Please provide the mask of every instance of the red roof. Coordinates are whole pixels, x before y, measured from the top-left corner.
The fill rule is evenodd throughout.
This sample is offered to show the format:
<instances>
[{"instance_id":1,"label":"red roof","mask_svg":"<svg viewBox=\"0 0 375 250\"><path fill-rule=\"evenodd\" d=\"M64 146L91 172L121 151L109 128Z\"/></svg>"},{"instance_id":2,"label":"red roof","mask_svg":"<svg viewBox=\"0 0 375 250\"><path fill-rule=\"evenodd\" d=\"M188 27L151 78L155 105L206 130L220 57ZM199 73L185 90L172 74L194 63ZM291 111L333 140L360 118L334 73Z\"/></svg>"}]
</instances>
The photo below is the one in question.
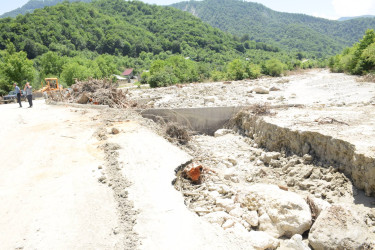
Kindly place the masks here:
<instances>
[{"instance_id":1,"label":"red roof","mask_svg":"<svg viewBox=\"0 0 375 250\"><path fill-rule=\"evenodd\" d=\"M131 69L126 69L122 74L123 76L127 76L131 74L133 72L133 68L129 68Z\"/></svg>"}]
</instances>

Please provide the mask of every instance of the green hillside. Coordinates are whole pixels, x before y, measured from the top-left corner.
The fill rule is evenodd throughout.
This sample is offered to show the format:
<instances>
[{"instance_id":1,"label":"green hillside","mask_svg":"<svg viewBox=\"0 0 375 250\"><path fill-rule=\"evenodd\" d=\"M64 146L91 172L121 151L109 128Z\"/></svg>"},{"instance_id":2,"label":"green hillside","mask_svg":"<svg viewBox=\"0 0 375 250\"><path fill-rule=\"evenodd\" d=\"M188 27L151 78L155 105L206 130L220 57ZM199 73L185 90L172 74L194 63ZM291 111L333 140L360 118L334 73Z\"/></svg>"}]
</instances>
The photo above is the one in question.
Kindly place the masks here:
<instances>
[{"instance_id":1,"label":"green hillside","mask_svg":"<svg viewBox=\"0 0 375 250\"><path fill-rule=\"evenodd\" d=\"M271 74L271 65L275 65L280 69L277 73L297 67L311 67L315 62L301 63L302 56L294 53L286 53L273 46L244 39L240 40L231 35L209 25L189 13L170 7L150 5L137 1L109 0L96 0L91 3L74 2L74 3L65 2L12 18L0 18L0 25L0 61L0 75L5 89L9 89L9 84L14 78L4 76L13 74L5 72L4 67L12 71L11 62L16 63L13 58L33 60L34 76L29 69L26 80L37 82L47 76L61 77L63 82L70 85L74 78L83 79L90 77L106 77L130 67L135 69L135 73L140 73L144 70L150 70L151 75L145 75L155 86L159 86L183 82L200 81L212 77L218 79L257 77L260 73ZM228 62L236 61L228 71ZM265 64L269 59L273 59L273 64ZM241 74L232 73L237 70L242 70Z\"/></svg>"},{"instance_id":2,"label":"green hillside","mask_svg":"<svg viewBox=\"0 0 375 250\"><path fill-rule=\"evenodd\" d=\"M248 35L250 39L260 42L264 42L291 51L299 51L314 55L318 57L325 57L339 53L345 47L350 46L361 38L366 30L375 27L375 18L365 18L355 19L343 22L333 21L301 14L293 14L274 11L260 4L238 0L205 0L201 1L191 1L174 4L172 6L179 9L190 12L212 26L231 33L238 36Z\"/></svg>"},{"instance_id":3,"label":"green hillside","mask_svg":"<svg viewBox=\"0 0 375 250\"><path fill-rule=\"evenodd\" d=\"M368 30L365 35L360 41L349 48L347 48L340 54L333 57L329 60L329 66L333 72L342 72L359 75L370 74L375 74L375 34L374 30Z\"/></svg>"},{"instance_id":4,"label":"green hillside","mask_svg":"<svg viewBox=\"0 0 375 250\"><path fill-rule=\"evenodd\" d=\"M48 6L53 6L64 1L65 0L31 0L21 7L6 13L0 15L0 18L7 17L15 17L20 14L24 14L33 12L36 9L42 8ZM76 1L87 2L91 2L91 0L67 0L71 2Z\"/></svg>"}]
</instances>

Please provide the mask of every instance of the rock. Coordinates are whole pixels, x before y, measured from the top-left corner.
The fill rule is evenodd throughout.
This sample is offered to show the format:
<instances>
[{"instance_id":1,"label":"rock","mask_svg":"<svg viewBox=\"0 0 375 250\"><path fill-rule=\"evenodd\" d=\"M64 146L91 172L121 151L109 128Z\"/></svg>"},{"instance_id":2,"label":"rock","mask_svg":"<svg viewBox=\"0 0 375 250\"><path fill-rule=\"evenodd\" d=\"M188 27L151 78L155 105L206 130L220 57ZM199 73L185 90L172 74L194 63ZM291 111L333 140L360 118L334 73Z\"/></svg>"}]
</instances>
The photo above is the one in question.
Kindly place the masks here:
<instances>
[{"instance_id":1,"label":"rock","mask_svg":"<svg viewBox=\"0 0 375 250\"><path fill-rule=\"evenodd\" d=\"M312 196L308 196L307 198L307 202L309 205L312 212L313 216L315 219L318 218L322 211L330 207L332 205L326 201L319 198L314 197Z\"/></svg>"},{"instance_id":2,"label":"rock","mask_svg":"<svg viewBox=\"0 0 375 250\"><path fill-rule=\"evenodd\" d=\"M230 215L237 218L241 218L244 213L244 210L242 208L238 207L235 208L229 212Z\"/></svg>"},{"instance_id":3,"label":"rock","mask_svg":"<svg viewBox=\"0 0 375 250\"><path fill-rule=\"evenodd\" d=\"M371 234L362 218L358 215L354 209L346 206L338 205L334 205L324 210L323 210L312 227L309 234L309 242L313 249L366 249L374 249L375 245L373 245L374 241L374 234Z\"/></svg>"},{"instance_id":4,"label":"rock","mask_svg":"<svg viewBox=\"0 0 375 250\"><path fill-rule=\"evenodd\" d=\"M224 171L224 179L229 180L231 179L232 176L233 178L235 171L236 170L232 167L233 168L229 168Z\"/></svg>"},{"instance_id":5,"label":"rock","mask_svg":"<svg viewBox=\"0 0 375 250\"><path fill-rule=\"evenodd\" d=\"M244 220L252 226L255 227L257 227L259 223L259 217L257 212L255 211L250 211L248 212L243 214L242 217Z\"/></svg>"},{"instance_id":6,"label":"rock","mask_svg":"<svg viewBox=\"0 0 375 250\"><path fill-rule=\"evenodd\" d=\"M210 196L216 200L216 198L220 197L220 195L218 191L213 191L209 193Z\"/></svg>"},{"instance_id":7,"label":"rock","mask_svg":"<svg viewBox=\"0 0 375 250\"><path fill-rule=\"evenodd\" d=\"M216 205L219 207L225 208L226 211L229 212L236 207L235 206L235 205L233 200L231 199L225 199L217 198L216 201Z\"/></svg>"},{"instance_id":8,"label":"rock","mask_svg":"<svg viewBox=\"0 0 375 250\"><path fill-rule=\"evenodd\" d=\"M211 103L215 103L216 97L212 96L207 96L209 97L204 97L204 104Z\"/></svg>"},{"instance_id":9,"label":"rock","mask_svg":"<svg viewBox=\"0 0 375 250\"><path fill-rule=\"evenodd\" d=\"M278 237L283 236L291 237L295 234L302 234L311 227L312 220L310 208L304 199L295 193L279 189L279 187L275 185L263 184L255 184L245 188L239 192L236 198L239 203L250 210L258 211L260 215L259 222L261 228L269 230L273 232L276 231Z\"/></svg>"},{"instance_id":10,"label":"rock","mask_svg":"<svg viewBox=\"0 0 375 250\"><path fill-rule=\"evenodd\" d=\"M253 88L252 91L256 93L257 94L269 94L269 90L261 86L257 86Z\"/></svg>"},{"instance_id":11,"label":"rock","mask_svg":"<svg viewBox=\"0 0 375 250\"><path fill-rule=\"evenodd\" d=\"M228 129L221 129L217 130L214 134L214 137L219 137L229 134L234 134L236 133L232 130Z\"/></svg>"},{"instance_id":12,"label":"rock","mask_svg":"<svg viewBox=\"0 0 375 250\"><path fill-rule=\"evenodd\" d=\"M235 223L236 222L230 219L227 220L227 222L226 220L222 226L223 229L227 229L233 227Z\"/></svg>"},{"instance_id":13,"label":"rock","mask_svg":"<svg viewBox=\"0 0 375 250\"><path fill-rule=\"evenodd\" d=\"M259 218L259 230L267 233L273 237L278 238L281 236L282 236L278 229L277 230L277 225L273 222L267 213L263 213Z\"/></svg>"},{"instance_id":14,"label":"rock","mask_svg":"<svg viewBox=\"0 0 375 250\"><path fill-rule=\"evenodd\" d=\"M119 130L116 128L112 128L111 133L114 134L119 134Z\"/></svg>"},{"instance_id":15,"label":"rock","mask_svg":"<svg viewBox=\"0 0 375 250\"><path fill-rule=\"evenodd\" d=\"M301 235L297 234L291 238L291 239L287 241L283 244L280 246L279 250L310 250L310 248L302 241L303 239Z\"/></svg>"},{"instance_id":16,"label":"rock","mask_svg":"<svg viewBox=\"0 0 375 250\"><path fill-rule=\"evenodd\" d=\"M83 93L79 98L77 101L77 103L82 104L87 104L89 100L89 97L85 94L87 93Z\"/></svg>"},{"instance_id":17,"label":"rock","mask_svg":"<svg viewBox=\"0 0 375 250\"><path fill-rule=\"evenodd\" d=\"M262 153L261 158L262 161L268 164L269 164L272 159L275 160L279 159L281 155L279 152L264 152L266 153Z\"/></svg>"},{"instance_id":18,"label":"rock","mask_svg":"<svg viewBox=\"0 0 375 250\"><path fill-rule=\"evenodd\" d=\"M252 231L248 233L247 238L253 247L258 250L271 249L276 249L279 245L280 244L279 240L271 236L264 232L260 231Z\"/></svg>"},{"instance_id":19,"label":"rock","mask_svg":"<svg viewBox=\"0 0 375 250\"><path fill-rule=\"evenodd\" d=\"M306 142L302 148L302 151L303 155L308 154L310 150L310 145L307 143Z\"/></svg>"},{"instance_id":20,"label":"rock","mask_svg":"<svg viewBox=\"0 0 375 250\"><path fill-rule=\"evenodd\" d=\"M312 162L313 161L313 157L311 155L307 154L306 153L303 157L303 162L306 164L308 164Z\"/></svg>"},{"instance_id":21,"label":"rock","mask_svg":"<svg viewBox=\"0 0 375 250\"><path fill-rule=\"evenodd\" d=\"M229 214L223 211L216 211L218 212L213 212L205 215L201 217L203 218L209 222L213 224L219 224L217 225L222 226L224 222L230 218Z\"/></svg>"},{"instance_id":22,"label":"rock","mask_svg":"<svg viewBox=\"0 0 375 250\"><path fill-rule=\"evenodd\" d=\"M280 88L273 86L268 90L271 91L280 91Z\"/></svg>"},{"instance_id":23,"label":"rock","mask_svg":"<svg viewBox=\"0 0 375 250\"><path fill-rule=\"evenodd\" d=\"M237 161L234 159L230 158L226 159L234 166L238 165L237 164Z\"/></svg>"}]
</instances>

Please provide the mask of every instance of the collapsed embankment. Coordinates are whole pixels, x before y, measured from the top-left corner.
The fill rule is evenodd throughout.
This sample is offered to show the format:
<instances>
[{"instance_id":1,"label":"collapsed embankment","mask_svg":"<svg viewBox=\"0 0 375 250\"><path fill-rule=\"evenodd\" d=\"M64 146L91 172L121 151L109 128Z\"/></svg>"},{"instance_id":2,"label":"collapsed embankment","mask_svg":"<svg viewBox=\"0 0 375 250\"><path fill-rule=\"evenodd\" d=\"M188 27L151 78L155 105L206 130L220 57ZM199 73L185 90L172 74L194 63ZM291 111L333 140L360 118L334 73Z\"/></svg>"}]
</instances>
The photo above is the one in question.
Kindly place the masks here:
<instances>
[{"instance_id":1,"label":"collapsed embankment","mask_svg":"<svg viewBox=\"0 0 375 250\"><path fill-rule=\"evenodd\" d=\"M255 115L250 112L245 111L241 111L232 119L229 126L241 133L255 140L258 145L272 151L286 152L302 156L308 154L312 156L318 161L322 162L327 166L331 165L335 167L352 179L354 185L359 189L363 189L368 196L375 195L375 159L356 152L356 147L352 144L343 140L334 138L317 132L295 130L277 125L260 116Z\"/></svg>"}]
</instances>

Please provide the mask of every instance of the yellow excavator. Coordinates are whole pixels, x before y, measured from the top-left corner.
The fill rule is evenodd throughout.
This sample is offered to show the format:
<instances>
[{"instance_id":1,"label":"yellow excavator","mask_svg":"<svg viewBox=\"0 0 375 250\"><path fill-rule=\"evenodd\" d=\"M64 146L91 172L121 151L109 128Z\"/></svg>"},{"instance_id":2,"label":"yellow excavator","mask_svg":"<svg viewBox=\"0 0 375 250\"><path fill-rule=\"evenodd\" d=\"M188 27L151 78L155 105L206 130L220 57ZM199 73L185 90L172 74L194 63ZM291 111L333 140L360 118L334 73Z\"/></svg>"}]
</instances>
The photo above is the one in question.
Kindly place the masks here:
<instances>
[{"instance_id":1,"label":"yellow excavator","mask_svg":"<svg viewBox=\"0 0 375 250\"><path fill-rule=\"evenodd\" d=\"M59 83L58 79L56 78L45 78L45 80L46 86L43 86L43 82L41 82L42 88L39 90L42 92L53 91L58 90L62 87Z\"/></svg>"},{"instance_id":2,"label":"yellow excavator","mask_svg":"<svg viewBox=\"0 0 375 250\"><path fill-rule=\"evenodd\" d=\"M47 99L50 97L54 97L61 96L62 94L63 87L59 82L58 78L45 78L45 82L46 84L44 87L42 81L41 84L42 88L37 92L39 92L43 93L44 98Z\"/></svg>"}]
</instances>

